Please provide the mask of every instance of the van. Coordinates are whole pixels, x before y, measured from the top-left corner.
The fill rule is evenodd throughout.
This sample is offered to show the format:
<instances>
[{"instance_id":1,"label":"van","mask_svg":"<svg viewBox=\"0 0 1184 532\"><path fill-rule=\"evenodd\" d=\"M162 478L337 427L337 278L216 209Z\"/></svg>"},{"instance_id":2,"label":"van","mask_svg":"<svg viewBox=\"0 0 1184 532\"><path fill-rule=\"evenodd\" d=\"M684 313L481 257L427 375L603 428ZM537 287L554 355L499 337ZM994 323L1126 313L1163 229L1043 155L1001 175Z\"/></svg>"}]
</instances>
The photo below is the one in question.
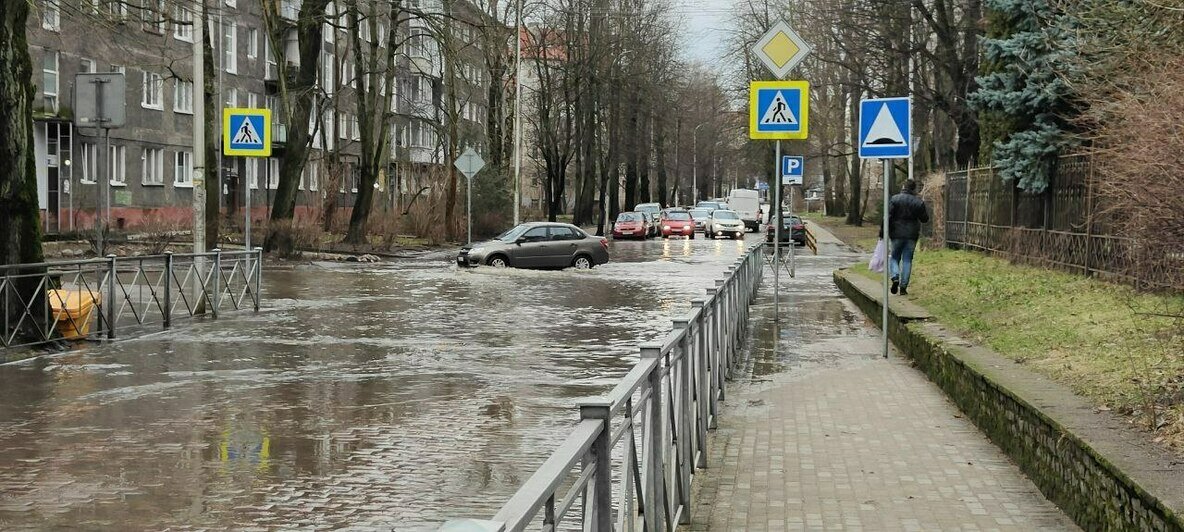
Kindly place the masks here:
<instances>
[{"instance_id":1,"label":"van","mask_svg":"<svg viewBox=\"0 0 1184 532\"><path fill-rule=\"evenodd\" d=\"M727 201L728 207L739 214L745 225L746 229L754 231L758 231L761 221L760 211L761 209L759 195L758 191L747 189L733 189L729 194Z\"/></svg>"}]
</instances>

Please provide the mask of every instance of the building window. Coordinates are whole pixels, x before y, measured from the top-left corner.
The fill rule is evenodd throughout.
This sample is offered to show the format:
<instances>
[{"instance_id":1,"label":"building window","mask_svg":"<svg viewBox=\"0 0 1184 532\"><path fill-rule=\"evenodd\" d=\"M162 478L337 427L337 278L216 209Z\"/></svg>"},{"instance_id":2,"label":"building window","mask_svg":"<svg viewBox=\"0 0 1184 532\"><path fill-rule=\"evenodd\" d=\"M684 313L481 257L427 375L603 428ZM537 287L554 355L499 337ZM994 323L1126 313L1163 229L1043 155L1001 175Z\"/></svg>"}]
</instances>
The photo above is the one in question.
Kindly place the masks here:
<instances>
[{"instance_id":1,"label":"building window","mask_svg":"<svg viewBox=\"0 0 1184 532\"><path fill-rule=\"evenodd\" d=\"M142 95L142 107L150 109L163 110L162 99L162 91L163 79L159 74L147 72L143 72Z\"/></svg>"},{"instance_id":2,"label":"building window","mask_svg":"<svg viewBox=\"0 0 1184 532\"><path fill-rule=\"evenodd\" d=\"M226 90L226 99L225 103L226 107L233 108L237 107L238 103L238 93L237 88L230 88Z\"/></svg>"},{"instance_id":3,"label":"building window","mask_svg":"<svg viewBox=\"0 0 1184 532\"><path fill-rule=\"evenodd\" d=\"M192 187L193 162L192 153L187 151L179 151L175 153L175 168L174 175L175 177L174 186L179 187Z\"/></svg>"},{"instance_id":4,"label":"building window","mask_svg":"<svg viewBox=\"0 0 1184 532\"><path fill-rule=\"evenodd\" d=\"M268 39L264 39L264 53L266 58L265 79L273 80L278 78L278 64L275 56L271 49L270 42Z\"/></svg>"},{"instance_id":5,"label":"building window","mask_svg":"<svg viewBox=\"0 0 1184 532\"><path fill-rule=\"evenodd\" d=\"M114 1L108 0L107 3L109 13L117 20L122 20L127 18L128 12L128 5L126 1Z\"/></svg>"},{"instance_id":6,"label":"building window","mask_svg":"<svg viewBox=\"0 0 1184 532\"><path fill-rule=\"evenodd\" d=\"M237 0L225 0L225 5L229 7L236 7L237 3Z\"/></svg>"},{"instance_id":7,"label":"building window","mask_svg":"<svg viewBox=\"0 0 1184 532\"><path fill-rule=\"evenodd\" d=\"M245 172L248 186L252 189L258 189L259 184L258 181L258 159L254 158L247 158L245 166Z\"/></svg>"},{"instance_id":8,"label":"building window","mask_svg":"<svg viewBox=\"0 0 1184 532\"><path fill-rule=\"evenodd\" d=\"M91 143L80 143L79 157L81 169L81 177L80 182L86 184L92 184L97 182L98 173L97 168L98 159L97 152L97 144Z\"/></svg>"},{"instance_id":9,"label":"building window","mask_svg":"<svg viewBox=\"0 0 1184 532\"><path fill-rule=\"evenodd\" d=\"M336 81L334 74L334 64L335 58L332 53L322 53L322 72L321 85L327 94L331 96L334 92Z\"/></svg>"},{"instance_id":10,"label":"building window","mask_svg":"<svg viewBox=\"0 0 1184 532\"><path fill-rule=\"evenodd\" d=\"M187 42L192 42L194 29L193 26L193 12L186 8L178 6L175 11L174 34L175 39Z\"/></svg>"},{"instance_id":11,"label":"building window","mask_svg":"<svg viewBox=\"0 0 1184 532\"><path fill-rule=\"evenodd\" d=\"M126 186L126 146L121 146L111 145L109 149L108 159L110 180L110 184L114 186Z\"/></svg>"},{"instance_id":12,"label":"building window","mask_svg":"<svg viewBox=\"0 0 1184 532\"><path fill-rule=\"evenodd\" d=\"M60 31L60 7L58 4L59 0L43 0L42 5L42 27L44 29L56 32Z\"/></svg>"},{"instance_id":13,"label":"building window","mask_svg":"<svg viewBox=\"0 0 1184 532\"><path fill-rule=\"evenodd\" d=\"M44 103L46 109L55 113L58 111L59 68L59 53L55 51L46 51L43 57L43 85L42 89L44 96Z\"/></svg>"},{"instance_id":14,"label":"building window","mask_svg":"<svg viewBox=\"0 0 1184 532\"><path fill-rule=\"evenodd\" d=\"M142 154L142 183L145 185L163 185L164 181L163 150L158 148L144 148Z\"/></svg>"},{"instance_id":15,"label":"building window","mask_svg":"<svg viewBox=\"0 0 1184 532\"><path fill-rule=\"evenodd\" d=\"M269 158L268 163L267 188L273 190L277 188L279 180L279 158Z\"/></svg>"},{"instance_id":16,"label":"building window","mask_svg":"<svg viewBox=\"0 0 1184 532\"><path fill-rule=\"evenodd\" d=\"M317 191L319 187L319 163L314 161L310 161L306 166L308 174L308 190L313 191Z\"/></svg>"},{"instance_id":17,"label":"building window","mask_svg":"<svg viewBox=\"0 0 1184 532\"><path fill-rule=\"evenodd\" d=\"M112 64L110 67L110 72L121 73L126 74L126 67L121 65Z\"/></svg>"},{"instance_id":18,"label":"building window","mask_svg":"<svg viewBox=\"0 0 1184 532\"><path fill-rule=\"evenodd\" d=\"M93 60L85 58L80 59L80 71L84 73L93 73L97 72L97 63Z\"/></svg>"},{"instance_id":19,"label":"building window","mask_svg":"<svg viewBox=\"0 0 1184 532\"><path fill-rule=\"evenodd\" d=\"M355 115L351 117L352 125L352 140L360 140L360 126L358 117Z\"/></svg>"},{"instance_id":20,"label":"building window","mask_svg":"<svg viewBox=\"0 0 1184 532\"><path fill-rule=\"evenodd\" d=\"M338 118L338 135L341 140L346 140L348 136L349 126L349 121L347 113L339 113Z\"/></svg>"},{"instance_id":21,"label":"building window","mask_svg":"<svg viewBox=\"0 0 1184 532\"><path fill-rule=\"evenodd\" d=\"M259 33L257 28L248 28L247 58L253 60L257 58L258 52Z\"/></svg>"},{"instance_id":22,"label":"building window","mask_svg":"<svg viewBox=\"0 0 1184 532\"><path fill-rule=\"evenodd\" d=\"M180 113L189 114L193 114L193 101L194 83L189 81L177 80L174 86L174 111Z\"/></svg>"},{"instance_id":23,"label":"building window","mask_svg":"<svg viewBox=\"0 0 1184 532\"><path fill-rule=\"evenodd\" d=\"M237 74L237 26L232 22L226 24L224 28L224 67L226 73Z\"/></svg>"},{"instance_id":24,"label":"building window","mask_svg":"<svg viewBox=\"0 0 1184 532\"><path fill-rule=\"evenodd\" d=\"M164 0L143 0L141 6L141 16L142 28L146 31L159 34L164 34L166 27L166 21L164 4Z\"/></svg>"}]
</instances>

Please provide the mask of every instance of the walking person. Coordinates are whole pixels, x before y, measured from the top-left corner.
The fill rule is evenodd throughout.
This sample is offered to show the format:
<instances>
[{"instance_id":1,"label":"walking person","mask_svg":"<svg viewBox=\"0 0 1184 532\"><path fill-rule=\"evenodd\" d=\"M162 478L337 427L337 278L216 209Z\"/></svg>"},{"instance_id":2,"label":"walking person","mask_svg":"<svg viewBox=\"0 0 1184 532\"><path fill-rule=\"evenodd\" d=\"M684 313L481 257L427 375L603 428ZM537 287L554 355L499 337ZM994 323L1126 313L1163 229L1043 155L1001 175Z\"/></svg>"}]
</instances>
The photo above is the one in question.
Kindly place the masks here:
<instances>
[{"instance_id":1,"label":"walking person","mask_svg":"<svg viewBox=\"0 0 1184 532\"><path fill-rule=\"evenodd\" d=\"M906 295L911 275L913 254L920 235L921 224L930 222L925 202L916 195L916 182L910 179L905 181L901 191L890 199L889 214L889 237L891 245L891 253L889 261L889 273L892 277L891 293Z\"/></svg>"}]
</instances>

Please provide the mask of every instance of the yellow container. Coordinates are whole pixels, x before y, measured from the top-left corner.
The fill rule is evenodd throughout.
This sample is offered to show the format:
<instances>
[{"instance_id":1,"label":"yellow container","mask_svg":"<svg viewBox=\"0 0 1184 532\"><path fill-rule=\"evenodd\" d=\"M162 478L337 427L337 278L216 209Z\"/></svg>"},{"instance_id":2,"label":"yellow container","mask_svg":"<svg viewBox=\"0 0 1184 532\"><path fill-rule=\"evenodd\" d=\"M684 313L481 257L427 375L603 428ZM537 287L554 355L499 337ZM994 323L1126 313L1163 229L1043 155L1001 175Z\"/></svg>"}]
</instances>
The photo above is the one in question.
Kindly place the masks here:
<instances>
[{"instance_id":1,"label":"yellow container","mask_svg":"<svg viewBox=\"0 0 1184 532\"><path fill-rule=\"evenodd\" d=\"M57 329L64 339L76 339L85 338L89 333L91 325L91 316L96 304L96 298L93 293L74 290L48 290L47 296L57 324Z\"/></svg>"}]
</instances>

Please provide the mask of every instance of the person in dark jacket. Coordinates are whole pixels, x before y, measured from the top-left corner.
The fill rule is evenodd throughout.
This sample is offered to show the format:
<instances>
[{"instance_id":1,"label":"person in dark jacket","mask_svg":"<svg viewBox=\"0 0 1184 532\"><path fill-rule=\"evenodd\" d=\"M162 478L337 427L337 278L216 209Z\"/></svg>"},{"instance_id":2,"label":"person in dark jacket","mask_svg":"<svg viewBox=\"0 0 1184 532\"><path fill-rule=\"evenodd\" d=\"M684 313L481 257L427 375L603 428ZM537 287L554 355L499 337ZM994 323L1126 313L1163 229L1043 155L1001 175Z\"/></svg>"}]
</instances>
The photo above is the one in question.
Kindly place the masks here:
<instances>
[{"instance_id":1,"label":"person in dark jacket","mask_svg":"<svg viewBox=\"0 0 1184 532\"><path fill-rule=\"evenodd\" d=\"M889 272L892 277L891 293L906 295L911 273L913 256L920 234L921 224L930 222L925 202L916 195L916 182L910 179L904 182L901 192L891 197L889 209L889 236L891 244L891 254L889 264Z\"/></svg>"}]
</instances>

